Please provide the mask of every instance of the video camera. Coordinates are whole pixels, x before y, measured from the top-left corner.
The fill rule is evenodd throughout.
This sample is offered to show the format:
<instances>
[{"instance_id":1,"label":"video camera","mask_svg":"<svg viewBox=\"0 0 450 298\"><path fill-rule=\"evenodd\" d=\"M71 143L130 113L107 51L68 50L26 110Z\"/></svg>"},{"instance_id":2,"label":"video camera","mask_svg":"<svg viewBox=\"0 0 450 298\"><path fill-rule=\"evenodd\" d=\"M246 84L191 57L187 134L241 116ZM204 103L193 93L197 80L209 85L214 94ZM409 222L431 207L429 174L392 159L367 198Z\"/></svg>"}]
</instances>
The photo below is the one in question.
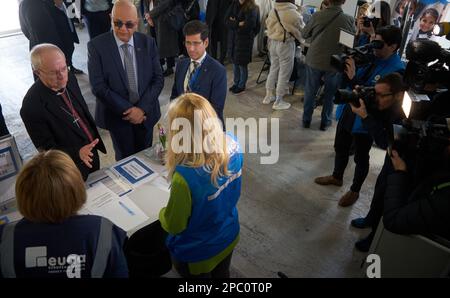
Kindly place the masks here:
<instances>
[{"instance_id":1,"label":"video camera","mask_svg":"<svg viewBox=\"0 0 450 298\"><path fill-rule=\"evenodd\" d=\"M380 18L372 17L368 16L364 16L363 19L363 26L366 27L370 27L371 22L373 26L373 28L376 28L380 20Z\"/></svg>"},{"instance_id":2,"label":"video camera","mask_svg":"<svg viewBox=\"0 0 450 298\"><path fill-rule=\"evenodd\" d=\"M443 152L450 144L450 118L445 119L438 117L434 118L430 118L426 121L405 119L401 125L393 125L393 141L388 148L389 155L392 149L397 150L402 157L409 163L408 167L412 167L415 172L422 172L422 174L427 174L425 168L431 168L438 166L442 161Z\"/></svg>"},{"instance_id":3,"label":"video camera","mask_svg":"<svg viewBox=\"0 0 450 298\"><path fill-rule=\"evenodd\" d=\"M383 48L384 44L383 42L378 40L374 40L366 45L358 47L354 47L354 35L341 29L340 34L339 43L344 46L344 53L331 56L330 65L340 72L344 72L346 65L346 59L350 57L354 59L356 67L360 67L366 65L375 60L372 50L375 49L379 49Z\"/></svg>"},{"instance_id":4,"label":"video camera","mask_svg":"<svg viewBox=\"0 0 450 298\"><path fill-rule=\"evenodd\" d=\"M338 89L335 95L334 102L336 104L341 104L350 103L356 107L360 107L359 99L362 99L366 107L367 111L376 111L377 107L375 88L373 87L367 87L359 86L351 91L347 89Z\"/></svg>"},{"instance_id":5,"label":"video camera","mask_svg":"<svg viewBox=\"0 0 450 298\"><path fill-rule=\"evenodd\" d=\"M401 125L393 124L393 134L389 142L388 151L390 156L393 149L397 150L402 157L412 169L415 175L422 175L427 174L429 170L442 164L442 156L444 151L450 144L450 118L439 117L434 115L428 116L426 120L417 120L409 118L409 114L412 102L408 92L405 92L402 106L407 118L403 120Z\"/></svg>"},{"instance_id":6,"label":"video camera","mask_svg":"<svg viewBox=\"0 0 450 298\"><path fill-rule=\"evenodd\" d=\"M406 84L416 93L424 93L426 84L439 84L443 85L447 88L450 88L450 73L449 69L450 63L450 53L446 50L442 49L437 42L429 40L422 40L418 41L413 41L408 44L406 51L406 57L408 61L405 72L404 79Z\"/></svg>"}]
</instances>

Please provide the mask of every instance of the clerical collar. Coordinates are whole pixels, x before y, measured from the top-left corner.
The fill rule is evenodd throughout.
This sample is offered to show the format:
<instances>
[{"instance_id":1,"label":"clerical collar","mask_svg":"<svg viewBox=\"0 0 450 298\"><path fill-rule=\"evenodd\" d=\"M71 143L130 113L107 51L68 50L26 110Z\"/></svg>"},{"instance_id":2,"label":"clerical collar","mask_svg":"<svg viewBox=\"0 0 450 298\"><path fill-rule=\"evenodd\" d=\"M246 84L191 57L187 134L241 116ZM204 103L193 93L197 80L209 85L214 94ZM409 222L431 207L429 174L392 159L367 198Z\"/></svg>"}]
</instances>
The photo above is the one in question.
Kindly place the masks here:
<instances>
[{"instance_id":1,"label":"clerical collar","mask_svg":"<svg viewBox=\"0 0 450 298\"><path fill-rule=\"evenodd\" d=\"M56 95L59 95L57 96L64 94L66 90L66 88L63 88L61 89L57 91L56 90Z\"/></svg>"}]
</instances>

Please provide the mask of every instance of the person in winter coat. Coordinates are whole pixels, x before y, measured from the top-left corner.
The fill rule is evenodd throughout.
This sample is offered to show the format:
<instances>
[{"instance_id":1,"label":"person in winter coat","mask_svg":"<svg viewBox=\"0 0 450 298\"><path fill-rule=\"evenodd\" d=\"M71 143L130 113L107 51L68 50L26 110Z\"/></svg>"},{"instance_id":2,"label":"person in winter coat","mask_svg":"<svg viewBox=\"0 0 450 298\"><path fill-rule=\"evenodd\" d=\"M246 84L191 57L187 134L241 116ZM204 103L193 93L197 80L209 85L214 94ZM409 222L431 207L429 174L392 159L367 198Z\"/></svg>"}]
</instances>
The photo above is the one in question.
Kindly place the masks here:
<instances>
[{"instance_id":1,"label":"person in winter coat","mask_svg":"<svg viewBox=\"0 0 450 298\"><path fill-rule=\"evenodd\" d=\"M245 90L246 84L248 77L248 65L251 61L252 57L253 44L255 35L259 32L259 9L254 0L235 0L230 6L225 16L225 23L229 29L228 38L228 50L229 56L233 64L233 68L234 76L233 85L229 90L235 94L239 94Z\"/></svg>"},{"instance_id":2,"label":"person in winter coat","mask_svg":"<svg viewBox=\"0 0 450 298\"><path fill-rule=\"evenodd\" d=\"M168 15L178 2L177 0L152 0L152 9L150 10L150 5L144 5L145 17L149 25L155 28L156 40L159 52L161 65L166 64L166 69L163 73L164 76L168 76L174 73L173 67L175 66L175 59L179 54L180 52L178 40L178 31L171 27L168 21L169 16Z\"/></svg>"}]
</instances>

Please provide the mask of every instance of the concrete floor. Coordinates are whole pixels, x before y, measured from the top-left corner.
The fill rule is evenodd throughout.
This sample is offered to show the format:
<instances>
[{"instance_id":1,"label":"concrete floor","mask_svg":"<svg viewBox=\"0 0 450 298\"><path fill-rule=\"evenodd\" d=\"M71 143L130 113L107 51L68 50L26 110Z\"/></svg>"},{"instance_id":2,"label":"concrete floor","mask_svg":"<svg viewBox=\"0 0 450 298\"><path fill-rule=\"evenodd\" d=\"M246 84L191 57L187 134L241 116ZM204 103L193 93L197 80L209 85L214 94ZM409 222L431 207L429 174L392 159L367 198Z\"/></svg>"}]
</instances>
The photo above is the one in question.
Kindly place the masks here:
<instances>
[{"instance_id":1,"label":"concrete floor","mask_svg":"<svg viewBox=\"0 0 450 298\"><path fill-rule=\"evenodd\" d=\"M260 104L265 93L264 84L257 85L255 82L262 65L261 58L255 58L253 63L249 65L249 78L246 92L237 96L228 93L224 117L261 118L280 118L280 152L279 161L272 165L260 165L260 154L245 154L245 163L242 192L238 208L241 226L241 239L233 255L231 272L233 277L277 277L277 272L281 271L290 277L352 277L361 276L359 266L366 256L354 250L354 242L367 234L368 230L362 231L350 227L351 219L365 215L368 209L376 177L380 169L384 153L376 148L372 149L371 168L358 200L354 206L345 208L338 207L337 202L342 194L348 190L352 178L354 167L351 161L346 173L344 187L326 187L313 184L314 176L331 174L334 156L333 145L335 126L325 132L319 131L320 109L315 112L311 129L302 129L300 123L302 108L299 96L290 96L286 99L292 104L292 108L286 111L273 111L270 106ZM22 34L10 37L0 38L0 99L8 127L16 137L21 154L25 158L31 157L35 150L25 130L19 115L22 99L33 81L28 56L28 42ZM85 29L79 32L81 44L76 46L73 65L87 72L87 56L86 51L87 33ZM95 107L95 100L90 90L87 75L79 75L78 79L86 101L93 114ZM102 166L110 166L114 161L114 155L108 131L101 131L101 135L107 146L108 154L102 156ZM173 80L172 76L165 80L165 87L160 97L160 105L165 113ZM227 65L230 86L232 78L231 65Z\"/></svg>"}]
</instances>

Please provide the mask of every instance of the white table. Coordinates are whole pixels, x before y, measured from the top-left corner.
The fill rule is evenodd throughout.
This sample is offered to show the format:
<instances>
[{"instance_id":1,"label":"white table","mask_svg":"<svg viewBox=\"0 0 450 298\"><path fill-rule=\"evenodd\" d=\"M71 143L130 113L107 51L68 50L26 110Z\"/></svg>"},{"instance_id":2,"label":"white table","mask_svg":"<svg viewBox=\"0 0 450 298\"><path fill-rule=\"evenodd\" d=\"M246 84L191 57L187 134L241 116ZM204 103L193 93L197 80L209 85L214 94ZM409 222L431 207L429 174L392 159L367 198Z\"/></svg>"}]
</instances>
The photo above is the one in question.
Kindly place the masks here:
<instances>
[{"instance_id":1,"label":"white table","mask_svg":"<svg viewBox=\"0 0 450 298\"><path fill-rule=\"evenodd\" d=\"M161 163L149 157L150 155L151 149L147 149L136 154L134 156L138 157L147 163L158 176L150 181L136 187L132 192L126 195L150 218L147 221L134 228L126 232L129 236L141 228L157 220L158 220L159 212L162 208L166 206L169 198L169 184L166 179L167 172ZM103 168L91 174L90 174L86 182L87 189L91 183L100 179L106 175L104 171L110 168ZM17 211L15 200L10 202L0 210L0 215L6 215L11 213Z\"/></svg>"}]
</instances>

